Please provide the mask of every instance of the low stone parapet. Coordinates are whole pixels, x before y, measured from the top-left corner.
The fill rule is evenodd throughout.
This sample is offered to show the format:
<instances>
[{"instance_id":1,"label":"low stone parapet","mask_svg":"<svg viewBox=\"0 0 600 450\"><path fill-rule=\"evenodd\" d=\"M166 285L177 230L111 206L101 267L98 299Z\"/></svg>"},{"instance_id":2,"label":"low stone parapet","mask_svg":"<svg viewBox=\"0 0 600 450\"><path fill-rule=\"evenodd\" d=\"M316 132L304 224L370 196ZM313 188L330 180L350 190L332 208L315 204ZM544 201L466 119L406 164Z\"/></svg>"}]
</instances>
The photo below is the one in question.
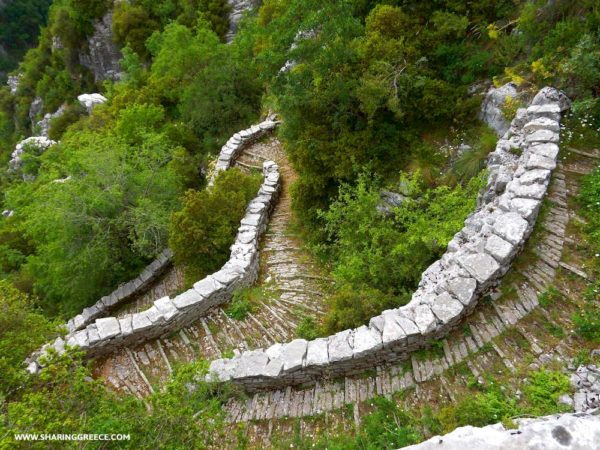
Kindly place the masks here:
<instances>
[{"instance_id":1,"label":"low stone parapet","mask_svg":"<svg viewBox=\"0 0 600 450\"><path fill-rule=\"evenodd\" d=\"M368 325L342 331L334 335L309 341L301 339L263 349L244 352L232 359L218 359L211 363L207 380L219 382L232 381L249 391L313 382L323 377L333 378L358 372L384 362L407 359L413 351L425 347L433 340L443 337L474 309L479 300L497 285L531 234L557 159L560 114L570 106L565 95L552 88L544 88L537 94L528 109L519 109L509 129L499 141L495 151L491 153L488 162L490 173L487 186L480 197L478 209L466 219L463 229L454 236L442 258L425 270L418 287L408 304L373 317Z\"/></svg>"},{"instance_id":2,"label":"low stone parapet","mask_svg":"<svg viewBox=\"0 0 600 450\"><path fill-rule=\"evenodd\" d=\"M258 246L260 237L266 229L270 214L277 200L280 188L280 176L277 164L268 160L263 165L264 180L257 195L249 204L231 249L230 258L220 270L195 283L193 287L173 298L166 296L155 301L151 307L144 311L119 317L107 317L99 318L84 328L67 334L64 339L60 337L52 344L48 344L30 358L28 368L29 372L36 373L43 364L43 358L48 347L53 347L59 354L64 351L65 345L76 346L85 351L89 357L97 357L111 352L120 347L135 345L187 326L202 316L210 309L229 300L236 288L253 284L258 275L259 253Z\"/></svg>"}]
</instances>

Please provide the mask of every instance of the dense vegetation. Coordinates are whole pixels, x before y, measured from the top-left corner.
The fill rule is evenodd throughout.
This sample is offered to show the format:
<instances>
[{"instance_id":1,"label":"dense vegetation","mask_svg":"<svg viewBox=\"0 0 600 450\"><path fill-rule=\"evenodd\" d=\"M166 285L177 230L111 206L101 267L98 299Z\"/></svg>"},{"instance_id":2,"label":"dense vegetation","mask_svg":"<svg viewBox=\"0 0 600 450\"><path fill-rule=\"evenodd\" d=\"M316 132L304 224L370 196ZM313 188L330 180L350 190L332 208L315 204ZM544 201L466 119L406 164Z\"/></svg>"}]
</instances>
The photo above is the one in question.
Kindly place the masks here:
<instances>
[{"instance_id":1,"label":"dense vegetation","mask_svg":"<svg viewBox=\"0 0 600 450\"><path fill-rule=\"evenodd\" d=\"M41 26L45 25L51 0L28 0L10 1L4 2L0 9L0 72L5 74L11 71L16 67L26 50L34 46L37 41ZM5 82L5 76L0 76L0 82Z\"/></svg>"},{"instance_id":2,"label":"dense vegetation","mask_svg":"<svg viewBox=\"0 0 600 450\"><path fill-rule=\"evenodd\" d=\"M487 79L497 85L514 81L525 98L546 84L562 89L575 101L568 125L570 145L585 143L600 130L600 8L595 0L522 1L304 0L266 0L256 14L247 16L232 44L223 44L229 7L225 0L134 0L113 5L109 0L54 0L46 24L37 35L48 1L9 2L0 21L0 43L18 47L9 57L38 42L21 60L19 89L13 96L6 87L0 89L0 163L6 167L15 143L36 131L33 123L64 105L66 113L50 123L50 137L61 142L42 153L27 149L19 171L1 171L2 207L15 213L0 220L0 434L10 448L13 431L64 432L115 431L134 435L130 448L226 446L221 405L230 392L217 392L194 378L204 363L181 368L166 389L144 401L117 397L89 378L90 370L75 352L57 359L37 378L27 377L20 364L24 357L59 332L57 325L134 275L168 244L190 283L223 264L246 203L256 193L258 178L226 171L211 190L205 190L205 179L217 150L232 133L247 126L269 109L284 119L278 134L299 177L293 188L294 210L312 250L332 271L336 286L323 324L303 320L299 333L310 338L362 323L382 310L407 301L425 267L437 259L472 207L485 174L480 170L497 137L476 119ZM354 437L326 435L318 442L305 443L297 436L281 445L323 448L394 448L420 440L423 431L442 432L464 424L484 425L521 414L547 414L561 409L555 399L568 388L562 374L539 370L528 377L520 402L489 382L453 407L417 418L381 398ZM122 80L97 83L79 59L95 22L108 11L113 11L113 34L122 51ZM594 171L583 184L581 199L593 275L600 273L600 172ZM582 337L599 340L598 283L586 293L586 306L574 318ZM244 319L262 292L250 289L238 292L226 314ZM74 100L82 92L102 92L109 100L89 115ZM382 189L401 193L402 203L381 214ZM523 99L512 99L505 114L510 117ZM41 111L30 116L32 101L42 99ZM0 60L0 70L13 67ZM237 442L244 446L242 429Z\"/></svg>"}]
</instances>

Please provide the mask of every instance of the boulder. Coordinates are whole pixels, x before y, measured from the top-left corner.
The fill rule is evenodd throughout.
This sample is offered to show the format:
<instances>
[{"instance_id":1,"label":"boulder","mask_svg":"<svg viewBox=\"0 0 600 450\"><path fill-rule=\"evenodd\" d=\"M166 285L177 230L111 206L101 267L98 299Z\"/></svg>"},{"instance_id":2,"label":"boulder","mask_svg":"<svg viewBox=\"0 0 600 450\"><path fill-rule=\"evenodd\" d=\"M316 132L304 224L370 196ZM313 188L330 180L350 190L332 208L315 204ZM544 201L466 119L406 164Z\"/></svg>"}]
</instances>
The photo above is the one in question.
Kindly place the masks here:
<instances>
[{"instance_id":1,"label":"boulder","mask_svg":"<svg viewBox=\"0 0 600 450\"><path fill-rule=\"evenodd\" d=\"M481 428L470 426L460 427L443 436L435 436L426 441L419 444L404 447L403 450L465 450L469 449L486 450L511 450L574 449L597 449L600 441L600 417L596 415L584 414L561 414L529 419L517 419L513 421L517 424L517 429L507 428L501 423L486 426Z\"/></svg>"},{"instance_id":2,"label":"boulder","mask_svg":"<svg viewBox=\"0 0 600 450\"><path fill-rule=\"evenodd\" d=\"M502 110L502 108L507 98L515 98L519 95L518 93L516 84L512 83L508 83L498 88L492 87L486 93L479 115L480 119L496 131L498 136L503 136L508 130L510 126L509 122L504 117Z\"/></svg>"},{"instance_id":3,"label":"boulder","mask_svg":"<svg viewBox=\"0 0 600 450\"><path fill-rule=\"evenodd\" d=\"M82 94L77 97L80 104L85 107L88 113L91 113L94 107L99 104L105 103L108 99L102 95L98 93L93 93L91 94Z\"/></svg>"}]
</instances>

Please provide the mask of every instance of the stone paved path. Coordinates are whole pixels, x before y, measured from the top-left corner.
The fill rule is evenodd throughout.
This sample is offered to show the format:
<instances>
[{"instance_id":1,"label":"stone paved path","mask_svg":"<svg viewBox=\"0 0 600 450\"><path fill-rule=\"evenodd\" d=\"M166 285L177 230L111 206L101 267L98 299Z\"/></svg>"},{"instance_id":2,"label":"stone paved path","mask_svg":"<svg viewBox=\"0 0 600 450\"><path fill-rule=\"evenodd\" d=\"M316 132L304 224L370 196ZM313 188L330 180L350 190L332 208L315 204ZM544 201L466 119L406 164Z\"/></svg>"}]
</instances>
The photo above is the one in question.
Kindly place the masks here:
<instances>
[{"instance_id":1,"label":"stone paved path","mask_svg":"<svg viewBox=\"0 0 600 450\"><path fill-rule=\"evenodd\" d=\"M472 379L485 383L485 375L504 371L515 372L517 364L527 358L531 360L531 367L535 368L554 358L563 358L578 351L570 338L557 339L552 333L573 328L569 319L576 308L573 304L553 305L552 312L539 304L538 296L555 283L557 272L567 270L581 277L578 267L567 268L563 259L563 247L569 239L566 233L567 227L574 214L568 207L568 197L576 192L577 184L566 177L568 173L586 174L591 168L590 163L582 165L571 164L559 167L555 172L546 203L531 240L497 291L490 296L489 301L483 301L461 326L444 339L439 349L417 352L407 361L374 368L370 373L333 380L322 380L314 386L305 389L292 387L255 394L244 400L232 399L226 407L231 422L244 422L253 421L254 439L263 439L266 445L275 421L279 433L285 434L287 418L324 415L329 420L343 421L341 417L331 419L332 415L343 415L343 405L352 404L354 409L354 420L359 423L362 412L368 409L368 400L378 394L391 398L400 391L411 392L406 403L431 404L444 399L455 402L460 391L455 384L466 386ZM302 421L304 427L315 432L314 427Z\"/></svg>"},{"instance_id":2,"label":"stone paved path","mask_svg":"<svg viewBox=\"0 0 600 450\"><path fill-rule=\"evenodd\" d=\"M160 388L168 379L175 365L203 358L210 360L231 352L235 353L243 350L269 346L276 342L285 342L295 338L297 326L304 317L319 318L323 313L323 304L330 281L321 275L322 271L312 262L309 254L301 248L301 240L293 230L289 185L296 176L286 160L280 142L275 138L267 138L246 148L235 165L245 170L261 169L263 160L275 160L280 166L283 182L283 190L261 245L261 268L257 285L262 287L263 293L254 313L249 313L244 320L234 320L226 314L226 307L216 307L204 317L176 333L153 340L139 346L122 349L105 358L96 360L94 375L105 378L109 385L118 391L131 393L141 398ZM122 308L117 315L146 309L152 301L165 295L171 295L183 288L183 278L180 270L172 267L151 289Z\"/></svg>"}]
</instances>

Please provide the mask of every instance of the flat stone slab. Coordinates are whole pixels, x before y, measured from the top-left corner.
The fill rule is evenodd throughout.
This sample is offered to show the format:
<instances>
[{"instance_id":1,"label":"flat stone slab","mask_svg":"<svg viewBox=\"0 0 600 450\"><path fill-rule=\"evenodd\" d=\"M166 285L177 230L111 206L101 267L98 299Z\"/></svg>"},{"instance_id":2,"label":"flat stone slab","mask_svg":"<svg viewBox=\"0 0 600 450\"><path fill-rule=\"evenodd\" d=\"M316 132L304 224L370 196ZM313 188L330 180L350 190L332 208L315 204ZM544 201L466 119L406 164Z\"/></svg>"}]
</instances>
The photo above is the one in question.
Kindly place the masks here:
<instances>
[{"instance_id":1,"label":"flat stone slab","mask_svg":"<svg viewBox=\"0 0 600 450\"><path fill-rule=\"evenodd\" d=\"M539 154L532 153L525 164L525 169L541 169L554 170L556 166L556 162L554 159L548 158Z\"/></svg>"},{"instance_id":2,"label":"flat stone slab","mask_svg":"<svg viewBox=\"0 0 600 450\"><path fill-rule=\"evenodd\" d=\"M192 288L178 295L173 299L173 303L177 309L185 311L194 307L204 300L203 296L199 292Z\"/></svg>"},{"instance_id":3,"label":"flat stone slab","mask_svg":"<svg viewBox=\"0 0 600 450\"><path fill-rule=\"evenodd\" d=\"M344 361L352 359L353 353L353 330L345 330L328 337L328 347L329 361L333 363L334 362Z\"/></svg>"},{"instance_id":4,"label":"flat stone slab","mask_svg":"<svg viewBox=\"0 0 600 450\"><path fill-rule=\"evenodd\" d=\"M484 284L491 280L497 274L500 269L499 265L494 258L484 253L477 253L468 255L460 260L459 262L479 283Z\"/></svg>"},{"instance_id":5,"label":"flat stone slab","mask_svg":"<svg viewBox=\"0 0 600 450\"><path fill-rule=\"evenodd\" d=\"M458 319L464 310L462 303L452 297L449 293L445 292L445 293L440 294L432 304L431 309L434 314L439 320L445 324Z\"/></svg>"},{"instance_id":6,"label":"flat stone slab","mask_svg":"<svg viewBox=\"0 0 600 450\"><path fill-rule=\"evenodd\" d=\"M485 251L497 260L501 264L507 263L514 254L515 250L514 245L494 234L493 234L487 238L485 245Z\"/></svg>"},{"instance_id":7,"label":"flat stone slab","mask_svg":"<svg viewBox=\"0 0 600 450\"><path fill-rule=\"evenodd\" d=\"M473 278L460 277L456 277L448 281L447 284L448 289L462 304L466 306L470 305L472 301L476 298L475 295L477 284L476 280Z\"/></svg>"},{"instance_id":8,"label":"flat stone slab","mask_svg":"<svg viewBox=\"0 0 600 450\"><path fill-rule=\"evenodd\" d=\"M154 305L160 312L164 318L168 321L179 313L177 308L168 296L166 296L154 301Z\"/></svg>"},{"instance_id":9,"label":"flat stone slab","mask_svg":"<svg viewBox=\"0 0 600 450\"><path fill-rule=\"evenodd\" d=\"M119 322L115 317L108 317L106 318L102 318L96 319L95 323L100 339L105 340L115 336L121 332Z\"/></svg>"},{"instance_id":10,"label":"flat stone slab","mask_svg":"<svg viewBox=\"0 0 600 450\"><path fill-rule=\"evenodd\" d=\"M308 342L305 364L306 367L314 366L318 367L325 366L329 363L328 352L328 343L326 338L317 338L319 339L312 340Z\"/></svg>"},{"instance_id":11,"label":"flat stone slab","mask_svg":"<svg viewBox=\"0 0 600 450\"><path fill-rule=\"evenodd\" d=\"M493 226L494 232L504 239L515 245L517 245L523 242L525 234L529 227L528 222L515 212L509 212L498 217Z\"/></svg>"},{"instance_id":12,"label":"flat stone slab","mask_svg":"<svg viewBox=\"0 0 600 450\"><path fill-rule=\"evenodd\" d=\"M283 363L283 370L289 372L298 369L302 367L307 350L308 342L303 339L296 339L288 343L283 345L280 357Z\"/></svg>"},{"instance_id":13,"label":"flat stone slab","mask_svg":"<svg viewBox=\"0 0 600 450\"><path fill-rule=\"evenodd\" d=\"M363 325L360 327L354 330L353 353L353 358L359 358L382 348L382 335L376 330Z\"/></svg>"}]
</instances>

